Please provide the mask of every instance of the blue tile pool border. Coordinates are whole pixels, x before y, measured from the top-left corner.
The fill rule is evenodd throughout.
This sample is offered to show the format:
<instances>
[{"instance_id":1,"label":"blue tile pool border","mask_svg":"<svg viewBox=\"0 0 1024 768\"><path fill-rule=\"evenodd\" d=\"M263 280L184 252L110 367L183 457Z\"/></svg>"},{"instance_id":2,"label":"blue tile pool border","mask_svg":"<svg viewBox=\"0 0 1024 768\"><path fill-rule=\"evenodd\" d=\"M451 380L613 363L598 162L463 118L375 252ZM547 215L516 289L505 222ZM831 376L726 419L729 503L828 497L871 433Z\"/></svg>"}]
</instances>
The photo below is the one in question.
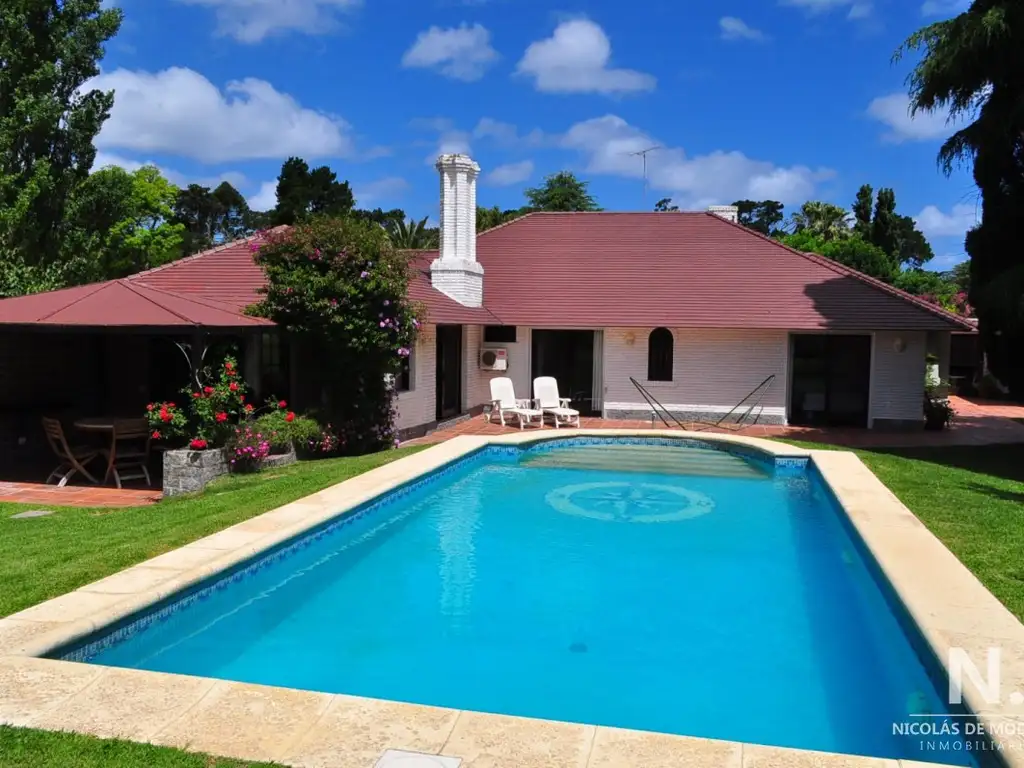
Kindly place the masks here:
<instances>
[{"instance_id":1,"label":"blue tile pool border","mask_svg":"<svg viewBox=\"0 0 1024 768\"><path fill-rule=\"evenodd\" d=\"M221 571L71 643L56 648L43 657L76 662L86 662L111 647L191 606L304 549L335 531L384 508L420 489L456 472L490 458L517 460L525 455L550 452L558 449L598 445L652 445L679 448L709 449L736 455L778 475L804 474L811 465L810 458L777 456L746 445L684 437L611 436L572 436L548 438L519 444L491 444L485 445L386 491L250 558Z\"/></svg>"}]
</instances>

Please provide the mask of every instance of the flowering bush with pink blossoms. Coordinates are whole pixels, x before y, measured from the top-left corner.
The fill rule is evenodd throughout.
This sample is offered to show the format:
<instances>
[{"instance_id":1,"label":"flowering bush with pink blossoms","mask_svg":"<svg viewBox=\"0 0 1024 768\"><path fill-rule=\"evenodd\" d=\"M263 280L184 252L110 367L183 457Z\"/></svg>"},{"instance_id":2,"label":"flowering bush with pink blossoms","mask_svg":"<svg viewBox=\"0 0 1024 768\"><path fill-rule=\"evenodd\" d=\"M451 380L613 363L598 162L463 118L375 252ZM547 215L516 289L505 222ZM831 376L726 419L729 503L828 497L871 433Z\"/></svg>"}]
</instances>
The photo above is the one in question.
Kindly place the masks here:
<instances>
[{"instance_id":1,"label":"flowering bush with pink blossoms","mask_svg":"<svg viewBox=\"0 0 1024 768\"><path fill-rule=\"evenodd\" d=\"M252 425L247 423L235 429L235 434L229 454L229 461L233 472L252 472L259 471L264 461L271 454L271 436L257 431Z\"/></svg>"},{"instance_id":2,"label":"flowering bush with pink blossoms","mask_svg":"<svg viewBox=\"0 0 1024 768\"><path fill-rule=\"evenodd\" d=\"M321 410L337 441L323 440L319 443L350 454L367 453L391 446L395 440L395 392L388 382L411 352L419 326L416 309L406 300L410 272L408 255L394 249L383 227L355 219L318 218L284 232L263 233L253 246L255 262L261 266L268 280L260 303L251 308L252 313L270 319L299 342L317 362L325 400Z\"/></svg>"}]
</instances>

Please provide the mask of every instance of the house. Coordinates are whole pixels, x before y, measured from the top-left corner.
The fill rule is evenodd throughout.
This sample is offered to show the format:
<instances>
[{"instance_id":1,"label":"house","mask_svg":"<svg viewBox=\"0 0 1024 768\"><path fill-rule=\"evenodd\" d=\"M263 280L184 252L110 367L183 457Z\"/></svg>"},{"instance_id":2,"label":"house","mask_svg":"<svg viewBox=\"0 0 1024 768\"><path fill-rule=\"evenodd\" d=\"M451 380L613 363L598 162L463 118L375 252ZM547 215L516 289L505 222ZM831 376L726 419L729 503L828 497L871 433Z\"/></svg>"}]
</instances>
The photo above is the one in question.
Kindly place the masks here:
<instances>
[{"instance_id":1,"label":"house","mask_svg":"<svg viewBox=\"0 0 1024 768\"><path fill-rule=\"evenodd\" d=\"M818 424L884 428L921 425L925 353L937 354L947 375L951 333L974 330L964 319L817 255L795 251L738 225L736 208L721 205L700 213L532 213L478 235L475 227L478 166L466 155L443 155L436 164L441 178L441 239L439 251L414 253L410 297L426 308L425 324L398 383L399 428L409 437L462 414L479 413L489 399L489 378L510 375L521 398L530 396L533 377L552 374L582 412L613 418L649 417L650 407L629 379L636 378L660 402L681 418L716 419L757 390L760 423ZM261 394L287 396L297 408L317 404L316 361L264 321L243 314L265 279L253 260L250 240L222 246L121 280L0 301L0 446L21 441L42 412L138 413L148 400L175 397L206 347L231 343L242 349L242 372ZM487 350L502 350L506 368L488 364Z\"/></svg>"}]
</instances>

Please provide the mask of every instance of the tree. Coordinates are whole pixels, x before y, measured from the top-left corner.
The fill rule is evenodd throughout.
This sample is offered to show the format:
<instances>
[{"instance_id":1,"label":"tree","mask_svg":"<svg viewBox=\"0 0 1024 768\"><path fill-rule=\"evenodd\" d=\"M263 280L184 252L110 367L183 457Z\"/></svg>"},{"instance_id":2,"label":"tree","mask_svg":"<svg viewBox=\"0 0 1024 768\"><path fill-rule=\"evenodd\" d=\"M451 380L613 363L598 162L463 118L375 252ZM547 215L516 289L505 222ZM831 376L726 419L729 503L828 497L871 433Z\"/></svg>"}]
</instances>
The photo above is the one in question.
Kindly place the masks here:
<instances>
[{"instance_id":1,"label":"tree","mask_svg":"<svg viewBox=\"0 0 1024 768\"><path fill-rule=\"evenodd\" d=\"M407 217L403 209L393 209L386 211L380 208L371 210L352 210L351 216L362 221L367 221L375 223L387 229L395 223L405 221Z\"/></svg>"},{"instance_id":2,"label":"tree","mask_svg":"<svg viewBox=\"0 0 1024 768\"><path fill-rule=\"evenodd\" d=\"M656 203L654 209L655 212L679 212L679 207L673 203L671 198L663 198Z\"/></svg>"},{"instance_id":3,"label":"tree","mask_svg":"<svg viewBox=\"0 0 1024 768\"><path fill-rule=\"evenodd\" d=\"M394 222L385 227L393 245L396 249L405 250L426 249L435 248L438 246L437 232L426 226L427 217L417 222L412 220Z\"/></svg>"},{"instance_id":4,"label":"tree","mask_svg":"<svg viewBox=\"0 0 1024 768\"><path fill-rule=\"evenodd\" d=\"M283 163L277 186L277 205L272 216L274 224L290 225L307 220L314 215L344 216L351 211L355 203L353 193L347 181L339 182L335 173L325 165L311 170L302 158L292 157Z\"/></svg>"},{"instance_id":5,"label":"tree","mask_svg":"<svg viewBox=\"0 0 1024 768\"><path fill-rule=\"evenodd\" d=\"M814 234L807 228L793 234L781 236L780 240L783 244L800 251L818 254L865 274L890 283L895 279L897 270L887 255L878 247L856 235L829 240Z\"/></svg>"},{"instance_id":6,"label":"tree","mask_svg":"<svg viewBox=\"0 0 1024 768\"><path fill-rule=\"evenodd\" d=\"M865 184L859 189L853 206L854 218L854 232L863 239L879 247L899 266L908 266L915 269L920 267L934 256L931 246L912 218L897 213L895 192L889 188L879 189L876 202L872 186Z\"/></svg>"},{"instance_id":7,"label":"tree","mask_svg":"<svg viewBox=\"0 0 1024 768\"><path fill-rule=\"evenodd\" d=\"M794 233L806 233L825 242L845 238L851 235L848 219L849 214L844 208L830 203L818 201L810 201L803 204L800 210L791 216L791 227Z\"/></svg>"},{"instance_id":8,"label":"tree","mask_svg":"<svg viewBox=\"0 0 1024 768\"><path fill-rule=\"evenodd\" d=\"M301 348L309 351L322 387L321 410L341 440L340 451L365 454L394 444L394 388L385 383L409 356L418 329L417 308L408 302L409 258L396 250L380 225L354 218L318 217L287 231L271 233L261 242L254 259L268 277L260 303L250 311L270 319L300 342Z\"/></svg>"},{"instance_id":9,"label":"tree","mask_svg":"<svg viewBox=\"0 0 1024 768\"><path fill-rule=\"evenodd\" d=\"M120 9L101 9L101 0L17 0L0 4L0 262L13 261L28 267L56 262L65 228L66 210L72 193L88 176L97 152L92 143L110 112L114 93L81 89L88 80L98 74L105 43L117 33L123 18Z\"/></svg>"},{"instance_id":10,"label":"tree","mask_svg":"<svg viewBox=\"0 0 1024 768\"><path fill-rule=\"evenodd\" d=\"M739 210L739 223L748 228L769 236L774 236L780 232L780 226L784 219L784 205L780 202L772 200L757 201L741 200L733 203Z\"/></svg>"},{"instance_id":11,"label":"tree","mask_svg":"<svg viewBox=\"0 0 1024 768\"><path fill-rule=\"evenodd\" d=\"M577 179L575 175L567 170L547 176L540 187L524 190L531 210L564 212L577 211L597 211L602 210L588 191L588 183Z\"/></svg>"},{"instance_id":12,"label":"tree","mask_svg":"<svg viewBox=\"0 0 1024 768\"><path fill-rule=\"evenodd\" d=\"M179 190L174 206L173 220L183 226L183 254L190 255L211 248L214 241L214 223L216 216L217 201L213 197L208 187L190 183L187 188Z\"/></svg>"},{"instance_id":13,"label":"tree","mask_svg":"<svg viewBox=\"0 0 1024 768\"><path fill-rule=\"evenodd\" d=\"M537 209L527 206L516 209L501 210L498 206L487 208L478 206L477 211L476 228L478 233L491 229L514 219L525 215Z\"/></svg>"},{"instance_id":14,"label":"tree","mask_svg":"<svg viewBox=\"0 0 1024 768\"><path fill-rule=\"evenodd\" d=\"M853 208L854 220L854 230L862 239L870 240L872 233L872 216L874 205L874 192L871 185L865 184L859 188Z\"/></svg>"},{"instance_id":15,"label":"tree","mask_svg":"<svg viewBox=\"0 0 1024 768\"><path fill-rule=\"evenodd\" d=\"M131 173L113 165L95 172L76 190L69 206L69 231L65 243L67 254L63 260L73 275L73 282L85 282L122 277L169 262L179 257L186 229L184 224L174 221L174 206L179 190L162 176L155 166L145 166Z\"/></svg>"},{"instance_id":16,"label":"tree","mask_svg":"<svg viewBox=\"0 0 1024 768\"><path fill-rule=\"evenodd\" d=\"M1018 352L1024 345L1024 260L1019 243L1024 242L1024 108L1024 56L1024 6L1017 0L974 0L966 12L923 28L910 37L896 54L897 58L911 51L924 53L908 78L912 113L941 110L966 123L943 143L937 159L945 172L950 173L958 162L970 163L981 196L982 212L980 225L968 233L964 246L970 256L970 301L976 308L983 350L987 353L991 370L1018 396L1024 392L1024 360Z\"/></svg>"}]
</instances>

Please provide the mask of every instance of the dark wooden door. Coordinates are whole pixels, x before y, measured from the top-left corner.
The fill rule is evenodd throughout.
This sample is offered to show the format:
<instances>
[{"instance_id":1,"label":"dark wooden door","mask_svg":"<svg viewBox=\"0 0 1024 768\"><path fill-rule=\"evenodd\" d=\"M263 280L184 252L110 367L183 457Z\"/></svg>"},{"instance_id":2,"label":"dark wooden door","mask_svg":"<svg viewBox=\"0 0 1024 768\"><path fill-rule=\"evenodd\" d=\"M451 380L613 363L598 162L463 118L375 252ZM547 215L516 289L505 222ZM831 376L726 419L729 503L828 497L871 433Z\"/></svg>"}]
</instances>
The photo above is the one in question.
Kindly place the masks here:
<instances>
[{"instance_id":1,"label":"dark wooden door","mask_svg":"<svg viewBox=\"0 0 1024 768\"><path fill-rule=\"evenodd\" d=\"M440 420L453 417L461 412L462 389L462 326L439 325L436 329L436 419Z\"/></svg>"},{"instance_id":2,"label":"dark wooden door","mask_svg":"<svg viewBox=\"0 0 1024 768\"><path fill-rule=\"evenodd\" d=\"M579 330L533 330L532 335L532 377L552 376L558 381L560 397L572 398L571 406L585 415L593 415L594 353L594 332Z\"/></svg>"}]
</instances>

